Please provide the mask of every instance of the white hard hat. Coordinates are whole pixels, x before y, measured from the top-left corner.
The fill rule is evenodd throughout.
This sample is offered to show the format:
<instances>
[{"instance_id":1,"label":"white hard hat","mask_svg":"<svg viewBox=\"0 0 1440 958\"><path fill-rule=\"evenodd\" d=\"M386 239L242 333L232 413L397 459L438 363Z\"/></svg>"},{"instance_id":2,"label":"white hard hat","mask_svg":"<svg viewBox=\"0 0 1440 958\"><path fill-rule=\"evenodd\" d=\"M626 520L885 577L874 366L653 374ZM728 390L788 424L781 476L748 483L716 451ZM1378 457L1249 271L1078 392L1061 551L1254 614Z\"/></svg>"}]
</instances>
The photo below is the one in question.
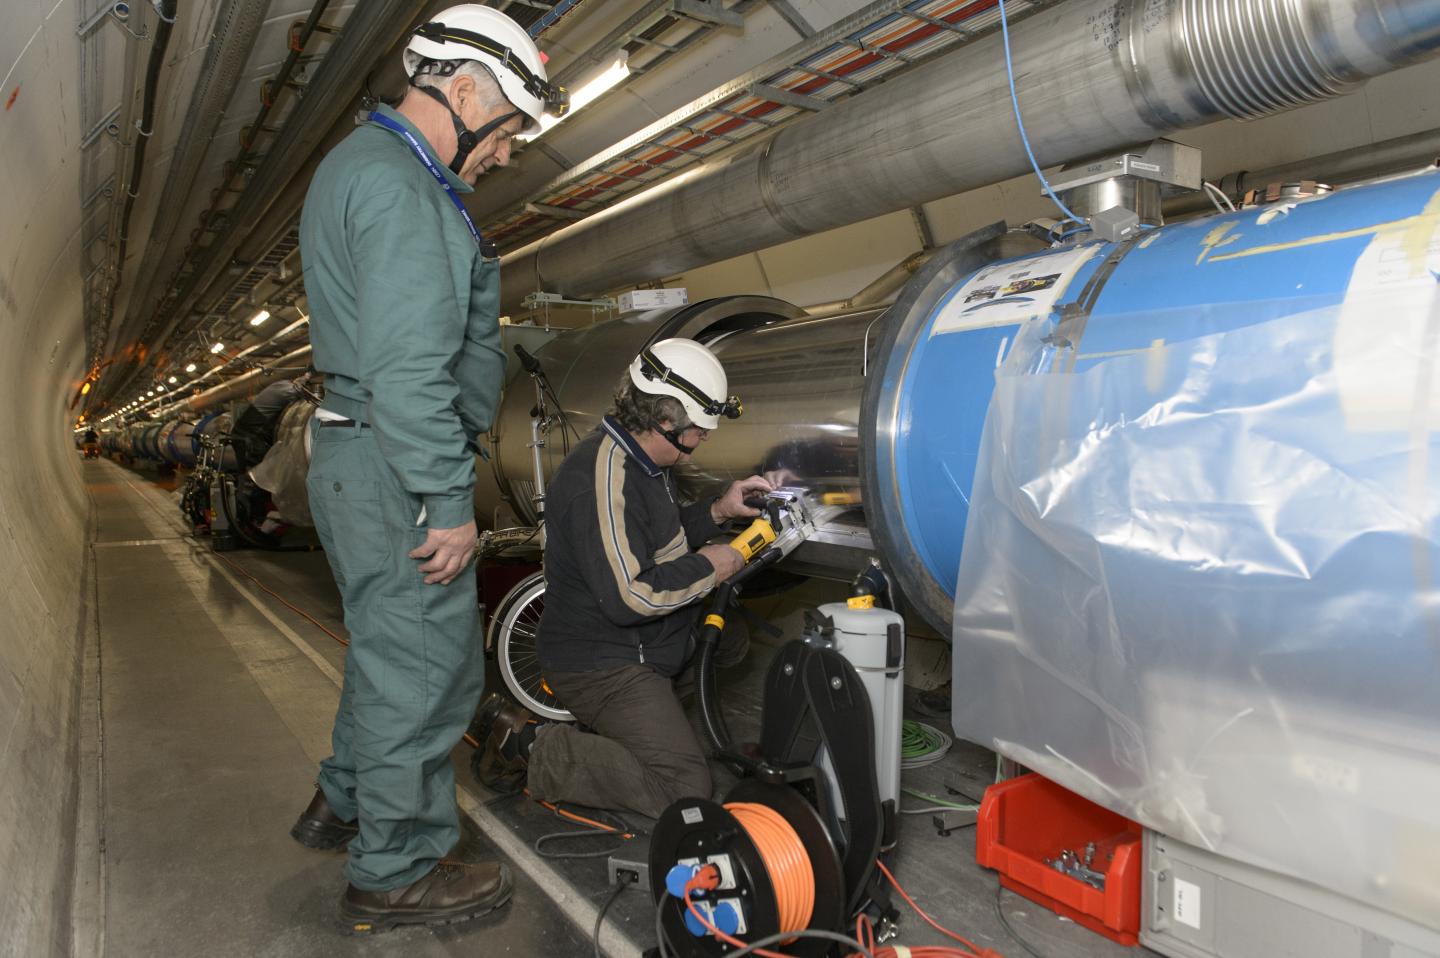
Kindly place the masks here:
<instances>
[{"instance_id":1,"label":"white hard hat","mask_svg":"<svg viewBox=\"0 0 1440 958\"><path fill-rule=\"evenodd\" d=\"M708 430L717 428L720 415L733 420L741 415L742 407L738 398L727 395L727 377L720 360L705 346L690 339L670 339L660 341L641 351L630 367L630 378L635 387L648 394L672 396L681 402L689 418L695 425Z\"/></svg>"},{"instance_id":2,"label":"white hard hat","mask_svg":"<svg viewBox=\"0 0 1440 958\"><path fill-rule=\"evenodd\" d=\"M569 108L566 90L548 82L544 57L525 29L507 15L496 9L472 3L447 8L416 30L405 49L415 57L405 57L407 74L413 78L419 66L428 60L437 62L471 60L482 63L493 74L506 98L526 116L525 135L539 133L541 115L546 112L559 116Z\"/></svg>"}]
</instances>

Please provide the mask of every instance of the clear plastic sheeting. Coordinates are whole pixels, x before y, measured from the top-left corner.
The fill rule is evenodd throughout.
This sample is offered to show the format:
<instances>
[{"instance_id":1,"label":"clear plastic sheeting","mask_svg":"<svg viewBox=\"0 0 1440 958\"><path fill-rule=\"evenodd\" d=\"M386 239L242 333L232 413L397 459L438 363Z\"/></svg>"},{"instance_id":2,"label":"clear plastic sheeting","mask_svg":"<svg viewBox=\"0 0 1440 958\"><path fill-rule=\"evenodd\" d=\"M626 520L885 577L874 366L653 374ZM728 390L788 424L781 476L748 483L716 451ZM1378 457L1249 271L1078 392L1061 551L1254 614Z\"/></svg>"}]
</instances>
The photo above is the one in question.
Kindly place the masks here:
<instances>
[{"instance_id":1,"label":"clear plastic sheeting","mask_svg":"<svg viewBox=\"0 0 1440 958\"><path fill-rule=\"evenodd\" d=\"M1368 289L1354 282L1346 303L1246 325L1247 317L1276 315L1275 302L1091 319L1072 372L1048 317L1025 325L998 377L976 475L956 593L954 723L956 731L1152 828L1220 854L1306 879L1433 928L1440 925L1440 440L1440 286L1433 282ZM1152 330L1133 351L1107 344L1126 328ZM1169 329L1221 330L1185 341L1150 340Z\"/></svg>"},{"instance_id":2,"label":"clear plastic sheeting","mask_svg":"<svg viewBox=\"0 0 1440 958\"><path fill-rule=\"evenodd\" d=\"M259 487L269 492L276 509L285 521L296 526L313 527L314 521L309 508L306 481L311 454L310 425L316 406L312 402L302 400L291 403L284 411L276 427L274 442L260 463L250 470L250 477Z\"/></svg>"}]
</instances>

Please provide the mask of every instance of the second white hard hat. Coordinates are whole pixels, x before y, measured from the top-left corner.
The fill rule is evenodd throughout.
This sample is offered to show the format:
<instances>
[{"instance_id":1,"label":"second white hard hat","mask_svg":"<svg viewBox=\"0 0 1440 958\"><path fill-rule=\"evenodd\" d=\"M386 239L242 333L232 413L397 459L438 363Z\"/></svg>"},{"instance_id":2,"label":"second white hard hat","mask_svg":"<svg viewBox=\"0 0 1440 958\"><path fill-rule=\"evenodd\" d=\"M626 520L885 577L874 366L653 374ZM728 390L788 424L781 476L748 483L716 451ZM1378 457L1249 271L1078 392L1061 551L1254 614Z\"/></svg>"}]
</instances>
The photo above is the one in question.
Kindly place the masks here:
<instances>
[{"instance_id":1,"label":"second white hard hat","mask_svg":"<svg viewBox=\"0 0 1440 958\"><path fill-rule=\"evenodd\" d=\"M721 416L732 419L740 417L742 407L738 397L729 396L727 376L720 361L706 346L689 339L670 339L660 341L641 351L630 367L630 378L635 387L648 394L672 396L680 401L691 421L706 430L717 428Z\"/></svg>"}]
</instances>

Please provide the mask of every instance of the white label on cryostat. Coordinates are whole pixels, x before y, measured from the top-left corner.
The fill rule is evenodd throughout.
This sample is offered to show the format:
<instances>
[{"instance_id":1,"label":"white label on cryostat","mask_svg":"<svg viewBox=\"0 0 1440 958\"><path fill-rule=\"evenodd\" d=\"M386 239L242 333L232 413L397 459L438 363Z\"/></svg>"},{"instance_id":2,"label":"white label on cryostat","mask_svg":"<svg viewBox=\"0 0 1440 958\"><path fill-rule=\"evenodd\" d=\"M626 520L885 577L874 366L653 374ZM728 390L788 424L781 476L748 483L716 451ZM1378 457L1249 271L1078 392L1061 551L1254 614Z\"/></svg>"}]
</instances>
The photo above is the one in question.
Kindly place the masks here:
<instances>
[{"instance_id":1,"label":"white label on cryostat","mask_svg":"<svg viewBox=\"0 0 1440 958\"><path fill-rule=\"evenodd\" d=\"M1032 317L1049 313L1081 267L1099 251L1104 244L1093 243L1085 246L986 267L977 272L942 304L934 321L931 336L1005 325L1016 325Z\"/></svg>"},{"instance_id":2,"label":"white label on cryostat","mask_svg":"<svg viewBox=\"0 0 1440 958\"><path fill-rule=\"evenodd\" d=\"M682 808L682 818L685 824L697 824L703 820L703 816L701 811L698 807Z\"/></svg>"},{"instance_id":3,"label":"white label on cryostat","mask_svg":"<svg viewBox=\"0 0 1440 958\"><path fill-rule=\"evenodd\" d=\"M1177 878L1174 882L1174 889L1172 913L1175 920L1197 930L1201 929L1201 891L1198 885Z\"/></svg>"},{"instance_id":4,"label":"white label on cryostat","mask_svg":"<svg viewBox=\"0 0 1440 958\"><path fill-rule=\"evenodd\" d=\"M1334 377L1347 428L1357 432L1391 432L1440 431L1440 378L1434 375L1433 315L1440 303L1440 221L1425 234L1425 217L1417 217L1417 227L1379 229L1356 262L1336 322L1334 349Z\"/></svg>"}]
</instances>

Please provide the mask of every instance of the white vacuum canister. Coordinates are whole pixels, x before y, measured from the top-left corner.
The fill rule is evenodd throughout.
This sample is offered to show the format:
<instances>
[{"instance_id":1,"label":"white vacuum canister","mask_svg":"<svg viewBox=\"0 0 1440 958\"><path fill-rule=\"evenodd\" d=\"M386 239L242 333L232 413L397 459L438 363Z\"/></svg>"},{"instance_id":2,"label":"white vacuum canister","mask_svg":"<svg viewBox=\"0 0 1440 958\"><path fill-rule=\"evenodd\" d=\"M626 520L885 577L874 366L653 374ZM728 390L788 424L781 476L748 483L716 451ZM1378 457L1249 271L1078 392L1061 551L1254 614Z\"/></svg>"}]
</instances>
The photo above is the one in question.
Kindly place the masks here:
<instances>
[{"instance_id":1,"label":"white vacuum canister","mask_svg":"<svg viewBox=\"0 0 1440 958\"><path fill-rule=\"evenodd\" d=\"M818 612L833 622L834 629L830 639L834 648L850 662L862 680L870 702L876 747L876 771L879 796L882 802L891 801L898 812L900 795L902 705L903 701L905 645L904 619L897 612L880 608L851 608L845 603L829 603L819 607ZM833 782L834 772L828 754L822 754L818 765Z\"/></svg>"}]
</instances>

